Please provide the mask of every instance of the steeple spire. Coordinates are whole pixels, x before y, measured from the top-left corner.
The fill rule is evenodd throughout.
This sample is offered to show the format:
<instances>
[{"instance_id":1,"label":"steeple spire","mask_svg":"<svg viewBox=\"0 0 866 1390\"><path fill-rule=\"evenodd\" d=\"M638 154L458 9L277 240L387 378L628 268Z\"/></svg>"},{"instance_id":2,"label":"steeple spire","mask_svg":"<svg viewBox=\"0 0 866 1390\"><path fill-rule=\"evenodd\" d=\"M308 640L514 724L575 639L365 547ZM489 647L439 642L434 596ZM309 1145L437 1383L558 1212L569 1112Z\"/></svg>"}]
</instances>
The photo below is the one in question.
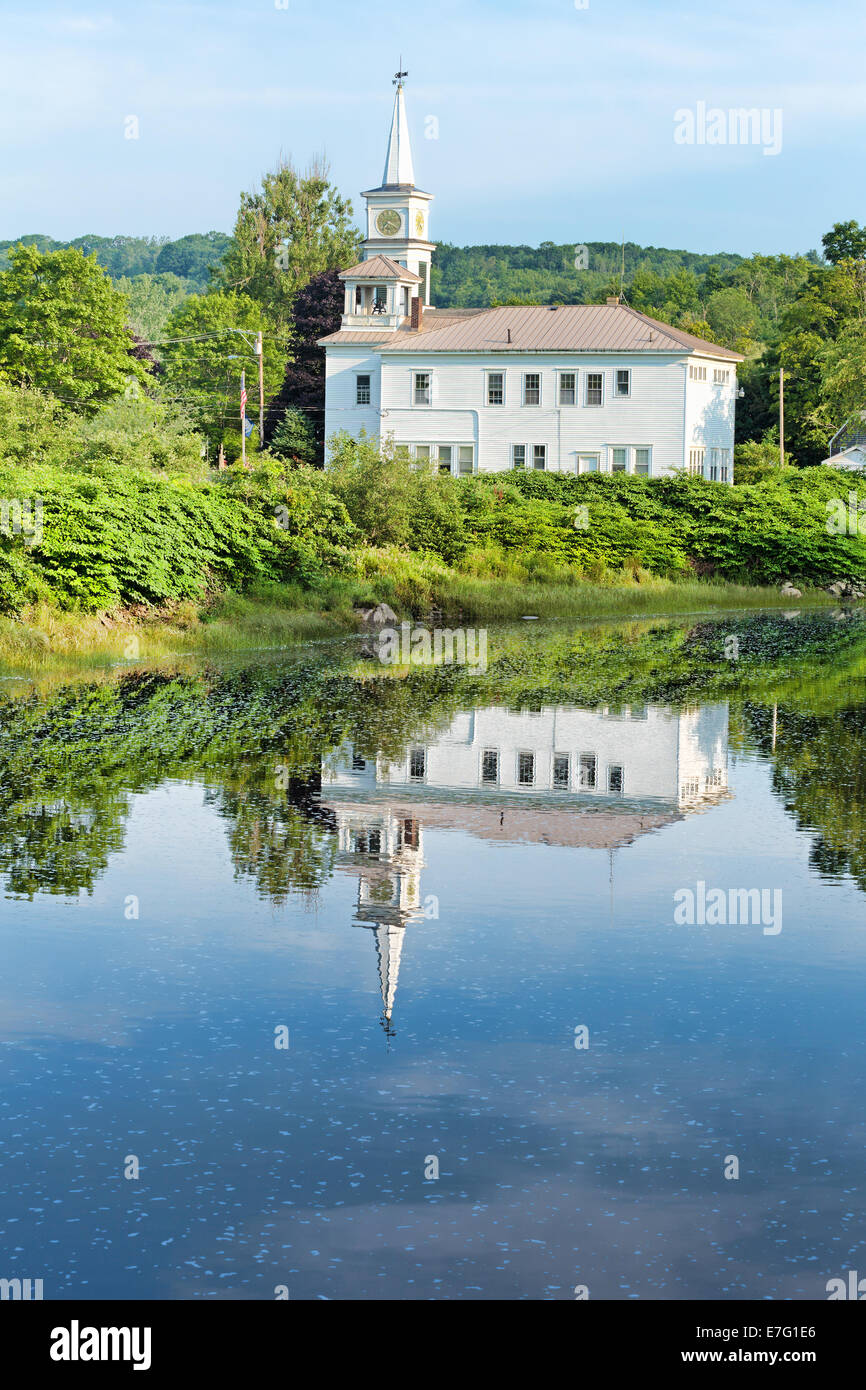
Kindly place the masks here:
<instances>
[{"instance_id":1,"label":"steeple spire","mask_svg":"<svg viewBox=\"0 0 866 1390\"><path fill-rule=\"evenodd\" d=\"M408 72L402 71L402 59L400 69L393 79L397 88L394 109L383 180L383 187L405 186L414 187L415 180L408 123L405 103L403 79L408 76Z\"/></svg>"}]
</instances>

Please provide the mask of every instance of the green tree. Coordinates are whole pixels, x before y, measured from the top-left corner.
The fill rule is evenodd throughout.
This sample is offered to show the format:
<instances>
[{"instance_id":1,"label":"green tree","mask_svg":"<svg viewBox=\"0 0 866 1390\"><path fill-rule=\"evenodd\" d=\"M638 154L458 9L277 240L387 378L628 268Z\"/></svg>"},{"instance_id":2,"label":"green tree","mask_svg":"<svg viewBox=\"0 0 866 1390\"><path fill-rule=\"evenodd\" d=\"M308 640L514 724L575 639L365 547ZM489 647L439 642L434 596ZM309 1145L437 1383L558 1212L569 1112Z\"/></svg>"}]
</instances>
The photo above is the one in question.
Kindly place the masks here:
<instances>
[{"instance_id":1,"label":"green tree","mask_svg":"<svg viewBox=\"0 0 866 1390\"><path fill-rule=\"evenodd\" d=\"M310 419L303 410L297 407L289 407L274 431L269 448L279 457L301 463L312 463L316 457L317 449L315 429Z\"/></svg>"},{"instance_id":2,"label":"green tree","mask_svg":"<svg viewBox=\"0 0 866 1390\"><path fill-rule=\"evenodd\" d=\"M32 386L61 398L84 412L92 412L103 402L122 393L133 382L145 382L148 374L145 365L131 356L133 341L126 322L127 302L94 258L72 249L42 253L35 247L17 246L9 252L9 268L0 273L0 374L14 384Z\"/></svg>"},{"instance_id":3,"label":"green tree","mask_svg":"<svg viewBox=\"0 0 866 1390\"><path fill-rule=\"evenodd\" d=\"M845 259L861 260L866 258L866 228L862 227L854 220L835 224L829 233L824 235L822 242L826 259L835 265Z\"/></svg>"},{"instance_id":4,"label":"green tree","mask_svg":"<svg viewBox=\"0 0 866 1390\"><path fill-rule=\"evenodd\" d=\"M718 341L731 348L740 348L747 345L752 336L755 325L755 313L752 305L743 290L731 287L718 290L710 296L707 302L706 317Z\"/></svg>"},{"instance_id":5,"label":"green tree","mask_svg":"<svg viewBox=\"0 0 866 1390\"><path fill-rule=\"evenodd\" d=\"M161 275L168 273L195 282L198 288L204 289L209 284L212 270L218 267L231 243L231 237L221 232L211 231L206 234L191 234L163 246L156 261L156 272Z\"/></svg>"},{"instance_id":6,"label":"green tree","mask_svg":"<svg viewBox=\"0 0 866 1390\"><path fill-rule=\"evenodd\" d=\"M359 234L354 225L352 204L343 198L329 181L327 164L318 160L302 173L285 161L264 177L260 191L242 194L233 240L226 253L218 281L226 288L249 296L263 306L277 324L284 325L289 321L293 301L299 290L320 272L349 267L359 256Z\"/></svg>"},{"instance_id":7,"label":"green tree","mask_svg":"<svg viewBox=\"0 0 866 1390\"><path fill-rule=\"evenodd\" d=\"M166 338L181 340L163 345L164 364L163 391L166 398L185 405L205 432L214 450L223 441L233 457L240 452L240 374L245 368L248 397L247 415L257 419L257 358L251 345L260 329L263 333L263 369L266 400L277 391L283 378L286 357L285 334L280 335L264 313L260 304L245 295L225 291L190 297L172 313L166 325Z\"/></svg>"}]
</instances>

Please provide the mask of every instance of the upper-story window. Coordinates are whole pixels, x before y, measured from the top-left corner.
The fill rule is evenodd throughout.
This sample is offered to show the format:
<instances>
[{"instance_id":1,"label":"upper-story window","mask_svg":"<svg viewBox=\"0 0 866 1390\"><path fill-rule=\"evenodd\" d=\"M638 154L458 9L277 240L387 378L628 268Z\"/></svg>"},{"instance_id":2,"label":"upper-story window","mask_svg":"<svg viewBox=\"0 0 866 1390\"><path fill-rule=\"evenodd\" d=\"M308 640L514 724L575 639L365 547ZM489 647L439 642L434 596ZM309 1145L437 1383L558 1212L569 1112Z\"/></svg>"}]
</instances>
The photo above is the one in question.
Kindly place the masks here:
<instances>
[{"instance_id":1,"label":"upper-story window","mask_svg":"<svg viewBox=\"0 0 866 1390\"><path fill-rule=\"evenodd\" d=\"M717 384L727 384L730 378L730 371L726 369L714 369L713 374L713 381Z\"/></svg>"},{"instance_id":2,"label":"upper-story window","mask_svg":"<svg viewBox=\"0 0 866 1390\"><path fill-rule=\"evenodd\" d=\"M524 376L523 399L524 406L539 406L541 403L541 375L538 373L526 373Z\"/></svg>"},{"instance_id":3,"label":"upper-story window","mask_svg":"<svg viewBox=\"0 0 866 1390\"><path fill-rule=\"evenodd\" d=\"M577 402L577 372L560 372L559 377L559 406L574 406Z\"/></svg>"},{"instance_id":4,"label":"upper-story window","mask_svg":"<svg viewBox=\"0 0 866 1390\"><path fill-rule=\"evenodd\" d=\"M591 372L586 374L586 385L585 404L588 406L601 406L603 403L603 374L600 372Z\"/></svg>"},{"instance_id":5,"label":"upper-story window","mask_svg":"<svg viewBox=\"0 0 866 1390\"><path fill-rule=\"evenodd\" d=\"M356 378L356 404L361 405L369 405L371 402L371 376L368 374L359 374Z\"/></svg>"},{"instance_id":6,"label":"upper-story window","mask_svg":"<svg viewBox=\"0 0 866 1390\"><path fill-rule=\"evenodd\" d=\"M432 401L432 374L428 372L414 372L413 401L414 405L430 405Z\"/></svg>"},{"instance_id":7,"label":"upper-story window","mask_svg":"<svg viewBox=\"0 0 866 1390\"><path fill-rule=\"evenodd\" d=\"M706 366L697 365L693 363L689 365L689 379L706 381L707 377L707 370Z\"/></svg>"},{"instance_id":8,"label":"upper-story window","mask_svg":"<svg viewBox=\"0 0 866 1390\"><path fill-rule=\"evenodd\" d=\"M505 401L505 376L503 372L487 372L487 406L503 406Z\"/></svg>"},{"instance_id":9,"label":"upper-story window","mask_svg":"<svg viewBox=\"0 0 866 1390\"><path fill-rule=\"evenodd\" d=\"M619 398L626 398L631 396L631 369L617 369L615 373L615 395Z\"/></svg>"},{"instance_id":10,"label":"upper-story window","mask_svg":"<svg viewBox=\"0 0 866 1390\"><path fill-rule=\"evenodd\" d=\"M414 748L410 750L409 759L409 775L412 780L423 780L426 776L426 750L423 748Z\"/></svg>"}]
</instances>

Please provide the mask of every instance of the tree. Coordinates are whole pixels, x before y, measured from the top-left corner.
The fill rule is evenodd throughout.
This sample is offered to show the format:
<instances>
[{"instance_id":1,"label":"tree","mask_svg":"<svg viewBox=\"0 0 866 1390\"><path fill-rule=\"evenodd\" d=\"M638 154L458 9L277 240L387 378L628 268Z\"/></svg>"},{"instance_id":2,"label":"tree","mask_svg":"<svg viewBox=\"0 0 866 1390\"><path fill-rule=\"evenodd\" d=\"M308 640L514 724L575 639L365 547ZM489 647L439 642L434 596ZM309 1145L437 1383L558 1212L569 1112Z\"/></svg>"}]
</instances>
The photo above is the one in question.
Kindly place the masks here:
<instances>
[{"instance_id":1,"label":"tree","mask_svg":"<svg viewBox=\"0 0 866 1390\"><path fill-rule=\"evenodd\" d=\"M193 287L189 281L183 280L172 274L144 275L129 278L123 277L117 281L117 288L126 295L128 303L128 322L134 333L145 341L151 341L164 336L167 322L171 313L190 296Z\"/></svg>"},{"instance_id":2,"label":"tree","mask_svg":"<svg viewBox=\"0 0 866 1390\"><path fill-rule=\"evenodd\" d=\"M285 378L278 397L274 403L275 409L299 408L311 417L315 431L317 462L323 461L325 420L325 352L317 346L320 339L337 330L341 321L344 298L344 285L335 269L316 275L297 295L292 310L293 338L293 360L287 365Z\"/></svg>"},{"instance_id":3,"label":"tree","mask_svg":"<svg viewBox=\"0 0 866 1390\"><path fill-rule=\"evenodd\" d=\"M225 288L248 295L262 305L279 325L287 324L296 294L315 276L324 271L345 269L359 256L359 234L353 223L352 203L342 198L328 179L328 165L318 160L302 173L285 161L263 178L261 191L242 194L233 240L226 253L219 279Z\"/></svg>"},{"instance_id":4,"label":"tree","mask_svg":"<svg viewBox=\"0 0 866 1390\"><path fill-rule=\"evenodd\" d=\"M317 447L315 430L312 422L302 409L289 406L272 435L269 447L279 457L301 463L311 463L316 459Z\"/></svg>"},{"instance_id":5,"label":"tree","mask_svg":"<svg viewBox=\"0 0 866 1390\"><path fill-rule=\"evenodd\" d=\"M821 396L825 411L824 417L836 428L855 418L859 420L866 409L866 325L861 321L856 321L833 343L826 348L821 357Z\"/></svg>"},{"instance_id":6,"label":"tree","mask_svg":"<svg viewBox=\"0 0 866 1390\"><path fill-rule=\"evenodd\" d=\"M830 232L824 235L822 242L826 259L834 265L845 259L860 260L866 258L866 228L861 227L854 219L849 221L835 224Z\"/></svg>"},{"instance_id":7,"label":"tree","mask_svg":"<svg viewBox=\"0 0 866 1390\"><path fill-rule=\"evenodd\" d=\"M707 303L706 316L717 340L730 348L737 348L748 345L754 331L755 323L755 314L752 305L743 290L731 287L718 290L710 296Z\"/></svg>"},{"instance_id":8,"label":"tree","mask_svg":"<svg viewBox=\"0 0 866 1390\"><path fill-rule=\"evenodd\" d=\"M159 253L155 268L157 274L170 274L196 282L198 287L204 289L210 281L212 269L218 267L231 244L231 237L221 232L211 231L206 234L192 234L166 244Z\"/></svg>"},{"instance_id":9,"label":"tree","mask_svg":"<svg viewBox=\"0 0 866 1390\"><path fill-rule=\"evenodd\" d=\"M0 273L0 374L15 384L33 386L62 398L83 411L92 413L101 403L124 392L130 383L147 381L147 365L132 354L133 340L126 323L127 304L94 257L73 249L42 253L35 246L17 246L9 252L9 269Z\"/></svg>"},{"instance_id":10,"label":"tree","mask_svg":"<svg viewBox=\"0 0 866 1390\"><path fill-rule=\"evenodd\" d=\"M263 369L266 402L277 390L284 375L286 351L285 334L280 335L264 314L260 305L245 295L232 293L214 293L191 297L172 313L166 325L166 338L186 340L164 345L164 395L187 405L215 449L225 436L235 452L240 453L240 373L245 367L248 398L247 414L257 420L257 358L251 344L260 328L264 335ZM245 337L231 330L243 330Z\"/></svg>"}]
</instances>

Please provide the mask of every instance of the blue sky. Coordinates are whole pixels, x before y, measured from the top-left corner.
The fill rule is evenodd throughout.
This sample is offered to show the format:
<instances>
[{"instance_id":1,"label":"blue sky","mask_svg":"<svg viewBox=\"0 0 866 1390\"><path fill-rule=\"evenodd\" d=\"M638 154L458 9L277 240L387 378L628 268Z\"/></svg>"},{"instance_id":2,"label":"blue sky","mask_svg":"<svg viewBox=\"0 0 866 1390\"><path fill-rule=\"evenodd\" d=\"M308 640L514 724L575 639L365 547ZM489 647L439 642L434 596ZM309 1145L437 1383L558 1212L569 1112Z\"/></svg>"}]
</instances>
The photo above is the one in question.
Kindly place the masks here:
<instances>
[{"instance_id":1,"label":"blue sky","mask_svg":"<svg viewBox=\"0 0 866 1390\"><path fill-rule=\"evenodd\" d=\"M353 199L380 180L392 97L391 79L402 51L418 183L435 194L433 236L456 243L620 240L703 251L805 251L837 220L866 220L862 162L866 133L866 85L862 81L866 12L861 0L834 0L833 6L789 0L729 0L713 6L658 0L540 0L443 0L426 6L365 0L222 0L205 3L20 3L4 0L0 105L0 239L37 231L65 239L89 232L170 235L232 227L240 189L252 187L281 154L301 163L324 150L340 190ZM674 141L676 110L753 107L782 110L782 151L767 157L759 145L682 145ZM137 115L139 139L124 139L124 120ZM438 139L425 139L431 115L438 120Z\"/></svg>"}]
</instances>

